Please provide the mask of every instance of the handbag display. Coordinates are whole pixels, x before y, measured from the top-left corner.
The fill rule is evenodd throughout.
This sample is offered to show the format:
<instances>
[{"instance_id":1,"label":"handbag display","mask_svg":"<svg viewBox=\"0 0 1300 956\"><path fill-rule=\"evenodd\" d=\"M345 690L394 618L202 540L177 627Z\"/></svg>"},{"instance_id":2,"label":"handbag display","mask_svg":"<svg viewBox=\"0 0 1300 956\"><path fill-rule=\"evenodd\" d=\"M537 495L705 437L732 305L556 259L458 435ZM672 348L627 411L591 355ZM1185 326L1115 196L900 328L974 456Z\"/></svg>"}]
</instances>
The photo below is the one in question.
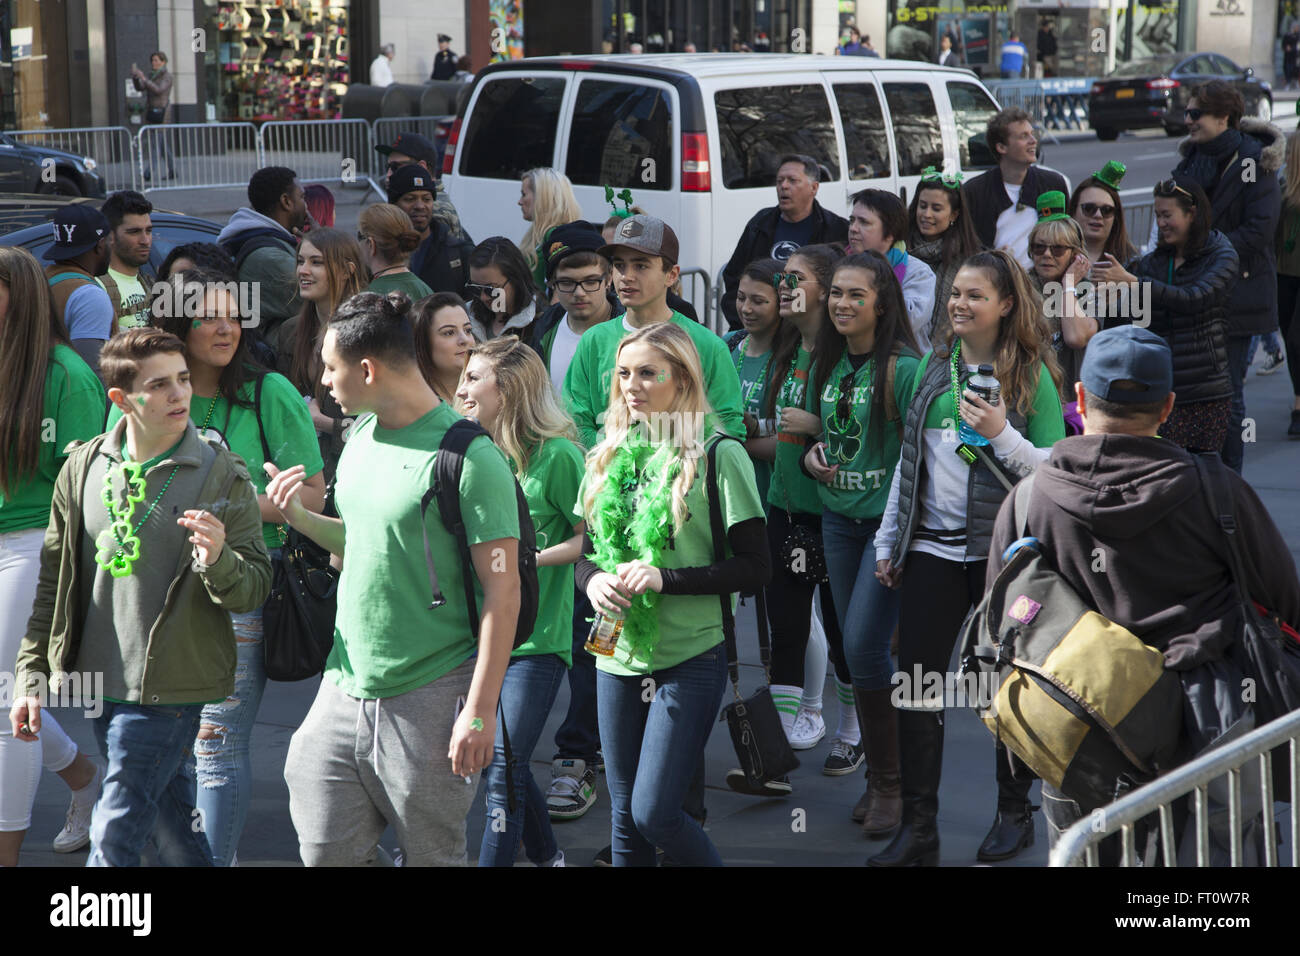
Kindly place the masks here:
<instances>
[{"instance_id":1,"label":"handbag display","mask_svg":"<svg viewBox=\"0 0 1300 956\"><path fill-rule=\"evenodd\" d=\"M297 531L290 529L279 559L274 561L271 591L262 613L264 660L267 678L279 681L298 681L321 674L333 643L339 573L329 564L330 554Z\"/></svg>"},{"instance_id":2,"label":"handbag display","mask_svg":"<svg viewBox=\"0 0 1300 956\"><path fill-rule=\"evenodd\" d=\"M747 784L756 791L765 783L780 777L798 767L799 763L790 746L769 688L765 685L748 698L742 698L739 688L739 672L734 620L729 593L720 596L729 674L736 700L724 706L719 719L726 721ZM725 560L725 530L717 484L716 453L721 440L736 440L727 436L711 444L707 452L707 487L715 564ZM770 682L770 641L763 590L759 587L756 598L760 653L766 679Z\"/></svg>"}]
</instances>

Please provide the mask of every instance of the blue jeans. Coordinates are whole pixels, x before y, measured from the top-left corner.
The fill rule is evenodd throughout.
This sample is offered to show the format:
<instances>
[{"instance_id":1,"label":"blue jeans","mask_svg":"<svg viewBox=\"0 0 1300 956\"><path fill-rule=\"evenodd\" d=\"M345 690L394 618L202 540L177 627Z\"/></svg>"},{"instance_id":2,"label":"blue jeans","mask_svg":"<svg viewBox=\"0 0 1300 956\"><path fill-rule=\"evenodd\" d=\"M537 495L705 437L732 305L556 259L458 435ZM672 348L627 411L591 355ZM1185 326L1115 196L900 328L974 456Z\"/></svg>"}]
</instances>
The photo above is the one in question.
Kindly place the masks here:
<instances>
[{"instance_id":1,"label":"blue jeans","mask_svg":"<svg viewBox=\"0 0 1300 956\"><path fill-rule=\"evenodd\" d=\"M699 823L683 811L683 803L702 759L704 747L718 714L727 679L726 647L722 643L679 664L644 676L620 676L597 671L597 701L612 819L612 860L614 866L654 866L656 845L682 866L722 866L721 857ZM653 698L648 702L642 698L653 686Z\"/></svg>"},{"instance_id":2,"label":"blue jeans","mask_svg":"<svg viewBox=\"0 0 1300 956\"><path fill-rule=\"evenodd\" d=\"M573 664L568 673L570 700L565 717L555 736L555 759L582 759L590 769L600 744L597 725L595 656L583 649L591 627L589 620L594 613L588 598L583 590L575 588L572 658Z\"/></svg>"},{"instance_id":3,"label":"blue jeans","mask_svg":"<svg viewBox=\"0 0 1300 956\"><path fill-rule=\"evenodd\" d=\"M214 736L197 738L194 748L197 780L197 808L217 866L231 866L247 818L251 801L253 778L250 749L251 735L266 684L261 609L249 613L232 615L237 653L234 691L224 702L203 706L201 727Z\"/></svg>"},{"instance_id":4,"label":"blue jeans","mask_svg":"<svg viewBox=\"0 0 1300 956\"><path fill-rule=\"evenodd\" d=\"M898 621L899 592L886 587L875 578L876 562L874 539L881 519L855 519L827 510L823 514L822 533L830 586L844 641L844 652L854 687L863 690L878 690L892 685L893 666L890 655L890 641Z\"/></svg>"},{"instance_id":5,"label":"blue jeans","mask_svg":"<svg viewBox=\"0 0 1300 956\"><path fill-rule=\"evenodd\" d=\"M1244 382L1249 365L1251 336L1228 337L1227 357L1232 389L1232 403L1227 436L1222 449L1221 456L1224 463L1238 473L1242 473L1244 461L1243 424L1246 414L1244 399Z\"/></svg>"},{"instance_id":6,"label":"blue jeans","mask_svg":"<svg viewBox=\"0 0 1300 956\"><path fill-rule=\"evenodd\" d=\"M486 819L478 860L478 866L512 867L522 838L528 859L540 865L556 856L557 848L543 793L539 789L531 772L530 761L567 668L562 658L555 654L536 654L512 659L506 672L501 691L501 702L514 760L512 780L516 804L514 814L508 811L505 756L499 719L494 759L486 772Z\"/></svg>"},{"instance_id":7,"label":"blue jeans","mask_svg":"<svg viewBox=\"0 0 1300 956\"><path fill-rule=\"evenodd\" d=\"M103 789L93 809L90 830L92 847L86 866L139 867L142 852L152 838L160 860L165 866L213 866L211 850L198 824L192 778L184 770L198 731L202 705L148 706L103 701L103 713L94 720L94 732L100 751L108 761Z\"/></svg>"}]
</instances>

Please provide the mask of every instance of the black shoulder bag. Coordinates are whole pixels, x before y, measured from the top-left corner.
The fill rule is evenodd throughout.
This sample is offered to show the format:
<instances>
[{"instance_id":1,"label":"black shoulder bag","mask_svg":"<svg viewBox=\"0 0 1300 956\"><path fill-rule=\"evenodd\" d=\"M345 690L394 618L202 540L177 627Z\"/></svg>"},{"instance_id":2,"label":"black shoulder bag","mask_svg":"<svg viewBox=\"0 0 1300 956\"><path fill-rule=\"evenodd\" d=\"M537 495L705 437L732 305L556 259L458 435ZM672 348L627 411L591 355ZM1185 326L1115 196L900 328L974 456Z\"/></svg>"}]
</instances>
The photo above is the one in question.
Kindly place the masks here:
<instances>
[{"instance_id":1,"label":"black shoulder bag","mask_svg":"<svg viewBox=\"0 0 1300 956\"><path fill-rule=\"evenodd\" d=\"M289 682L302 680L321 674L333 645L339 572L330 565L330 554L305 535L289 526L283 540L281 557L273 561L271 591L262 611L264 661L267 677L272 680ZM261 397L265 374L256 380L254 405L265 461L273 461L262 424Z\"/></svg>"},{"instance_id":2,"label":"black shoulder bag","mask_svg":"<svg viewBox=\"0 0 1300 956\"><path fill-rule=\"evenodd\" d=\"M721 594L720 600L729 674L735 698L723 708L720 720L725 720L747 784L757 794L764 784L780 777L799 766L784 730L768 686L761 687L749 698L742 698L739 687L739 667L734 618L730 594ZM726 529L722 513L716 466L717 449L723 440L739 441L728 435L721 435L707 448L706 485L715 565L725 560ZM766 680L770 683L770 642L763 589L759 587L756 601L760 654Z\"/></svg>"}]
</instances>

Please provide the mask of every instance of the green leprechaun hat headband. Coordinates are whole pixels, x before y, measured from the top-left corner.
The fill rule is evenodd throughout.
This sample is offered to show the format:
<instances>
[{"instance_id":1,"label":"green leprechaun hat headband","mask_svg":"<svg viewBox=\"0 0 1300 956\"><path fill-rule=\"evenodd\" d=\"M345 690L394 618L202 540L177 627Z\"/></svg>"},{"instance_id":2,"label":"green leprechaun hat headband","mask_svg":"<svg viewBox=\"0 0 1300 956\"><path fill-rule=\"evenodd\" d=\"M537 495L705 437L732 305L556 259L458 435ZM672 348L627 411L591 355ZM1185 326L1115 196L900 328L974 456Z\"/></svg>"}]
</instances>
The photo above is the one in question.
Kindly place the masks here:
<instances>
[{"instance_id":1,"label":"green leprechaun hat headband","mask_svg":"<svg viewBox=\"0 0 1300 956\"><path fill-rule=\"evenodd\" d=\"M634 214L631 209L633 199L630 189L626 188L616 195L612 187L607 185L605 189L605 200L612 206L612 215L621 219L626 219ZM620 210L615 202L616 198L623 201L625 207Z\"/></svg>"},{"instance_id":2,"label":"green leprechaun hat headband","mask_svg":"<svg viewBox=\"0 0 1300 956\"><path fill-rule=\"evenodd\" d=\"M1127 170L1123 163L1112 159L1106 163L1102 169L1092 174L1092 178L1106 184L1113 189L1118 189L1121 182Z\"/></svg>"},{"instance_id":3,"label":"green leprechaun hat headband","mask_svg":"<svg viewBox=\"0 0 1300 956\"><path fill-rule=\"evenodd\" d=\"M1071 218L1066 212L1066 198L1063 192L1053 190L1040 195L1037 200L1038 222L1065 220Z\"/></svg>"}]
</instances>

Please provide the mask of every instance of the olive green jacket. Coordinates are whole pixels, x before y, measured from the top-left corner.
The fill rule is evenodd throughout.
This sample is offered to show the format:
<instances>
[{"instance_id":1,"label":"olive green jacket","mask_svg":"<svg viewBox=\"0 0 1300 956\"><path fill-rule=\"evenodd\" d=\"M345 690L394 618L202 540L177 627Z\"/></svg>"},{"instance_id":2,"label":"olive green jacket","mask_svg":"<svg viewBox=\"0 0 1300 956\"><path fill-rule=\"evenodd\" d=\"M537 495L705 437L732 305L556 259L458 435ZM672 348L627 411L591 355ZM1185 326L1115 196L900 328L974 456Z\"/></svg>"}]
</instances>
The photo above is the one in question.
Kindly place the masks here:
<instances>
[{"instance_id":1,"label":"olive green jacket","mask_svg":"<svg viewBox=\"0 0 1300 956\"><path fill-rule=\"evenodd\" d=\"M230 614L256 610L266 601L271 584L271 563L262 538L262 521L255 491L244 462L234 454L201 438L191 423L172 459L207 472L197 500L186 507L207 510L224 523L227 540L215 563L202 572L194 570L190 549L183 549L161 613L148 632L139 703L150 706L225 699L233 690L237 649ZM73 446L55 484L50 517L42 548L40 573L35 603L17 659L17 695L38 696L46 683L57 694L64 675L75 671L88 607L81 599L80 563L87 472L107 437L125 429L125 419L109 433ZM104 674L103 692L108 698L125 699L124 667Z\"/></svg>"}]
</instances>

